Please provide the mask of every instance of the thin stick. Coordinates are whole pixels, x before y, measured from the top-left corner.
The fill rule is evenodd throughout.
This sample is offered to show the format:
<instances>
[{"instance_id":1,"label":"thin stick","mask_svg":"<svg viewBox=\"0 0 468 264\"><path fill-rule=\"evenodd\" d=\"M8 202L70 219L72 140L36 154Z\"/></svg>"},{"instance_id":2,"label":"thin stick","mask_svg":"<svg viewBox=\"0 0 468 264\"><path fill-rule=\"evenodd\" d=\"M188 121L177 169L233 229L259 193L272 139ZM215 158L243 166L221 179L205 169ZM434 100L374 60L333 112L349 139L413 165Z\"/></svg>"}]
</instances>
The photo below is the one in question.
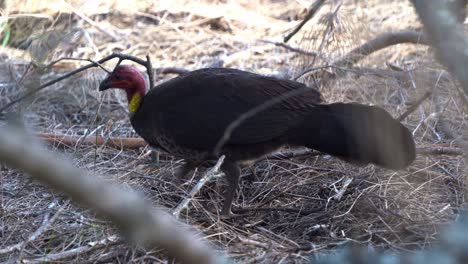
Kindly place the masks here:
<instances>
[{"instance_id":1,"label":"thin stick","mask_svg":"<svg viewBox=\"0 0 468 264\"><path fill-rule=\"evenodd\" d=\"M91 59L85 58L79 58L67 57L63 57L53 61L44 67L45 68L49 68L58 63L65 60L78 61L83 61L90 62L95 64L103 70L108 73L111 73L111 71L107 70L103 65L98 62Z\"/></svg>"},{"instance_id":2,"label":"thin stick","mask_svg":"<svg viewBox=\"0 0 468 264\"><path fill-rule=\"evenodd\" d=\"M78 144L92 145L96 145L100 146L102 145L106 145L113 148L122 149L136 149L144 147L148 145L142 138L134 138L112 137L108 137L98 136L94 137L74 136L59 134L39 133L35 133L34 135L50 144L54 144L71 147L74 147Z\"/></svg>"},{"instance_id":3,"label":"thin stick","mask_svg":"<svg viewBox=\"0 0 468 264\"><path fill-rule=\"evenodd\" d=\"M146 55L147 64L146 65L148 69L147 73L148 75L149 83L149 87L150 89L154 88L154 73L151 61L149 55Z\"/></svg>"},{"instance_id":4,"label":"thin stick","mask_svg":"<svg viewBox=\"0 0 468 264\"><path fill-rule=\"evenodd\" d=\"M204 175L192 189L184 200L173 210L172 214L178 219L181 212L184 208L187 208L189 203L205 184L206 183L214 176L216 172L218 172L225 158L225 155L222 155L218 160L216 164L209 170Z\"/></svg>"},{"instance_id":5,"label":"thin stick","mask_svg":"<svg viewBox=\"0 0 468 264\"><path fill-rule=\"evenodd\" d=\"M285 48L287 50L295 52L301 54L314 57L320 55L316 52L312 51L307 51L299 48L293 47L284 43L280 42L271 41L269 40L264 40L262 39L258 41L265 43L272 44L276 46Z\"/></svg>"},{"instance_id":6,"label":"thin stick","mask_svg":"<svg viewBox=\"0 0 468 264\"><path fill-rule=\"evenodd\" d=\"M316 14L325 1L326 0L317 0L311 7L311 8L309 11L306 15L303 21L290 33L286 36L285 37L283 41L286 43L287 42L296 34L297 34L302 27Z\"/></svg>"},{"instance_id":7,"label":"thin stick","mask_svg":"<svg viewBox=\"0 0 468 264\"><path fill-rule=\"evenodd\" d=\"M129 60L137 63L146 67L148 74L153 69L149 67L147 62L136 57L124 54L114 53L96 62L92 62L92 63L79 68L64 75L60 77L50 81L34 89L32 89L23 95L18 98L13 100L0 108L0 113L4 111L15 104L27 98L44 89L49 86L68 78L78 73L93 67L99 66L101 64L115 58L119 58L119 62L125 60Z\"/></svg>"},{"instance_id":8,"label":"thin stick","mask_svg":"<svg viewBox=\"0 0 468 264\"><path fill-rule=\"evenodd\" d=\"M410 106L406 111L397 118L397 120L401 122L402 121L419 107L425 99L426 100L430 95L431 97L432 92L428 91L426 91L424 95Z\"/></svg>"}]
</instances>

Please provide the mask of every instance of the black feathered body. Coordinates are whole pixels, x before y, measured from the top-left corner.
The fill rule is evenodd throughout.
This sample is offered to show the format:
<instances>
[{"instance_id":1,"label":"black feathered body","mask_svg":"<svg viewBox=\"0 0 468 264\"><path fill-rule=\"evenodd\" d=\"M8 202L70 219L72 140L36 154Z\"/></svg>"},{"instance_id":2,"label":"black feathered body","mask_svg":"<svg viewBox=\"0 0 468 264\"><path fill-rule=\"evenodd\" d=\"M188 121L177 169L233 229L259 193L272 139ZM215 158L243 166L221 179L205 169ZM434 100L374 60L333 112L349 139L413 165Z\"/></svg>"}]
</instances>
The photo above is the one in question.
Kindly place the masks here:
<instances>
[{"instance_id":1,"label":"black feathered body","mask_svg":"<svg viewBox=\"0 0 468 264\"><path fill-rule=\"evenodd\" d=\"M303 116L307 115L321 100L319 92L294 81L276 79L234 69L216 68L198 70L171 80L151 89L144 98L141 107L131 118L132 124L139 135L152 145L182 158L190 160L201 160L214 158L213 151L228 125L235 120L242 114L274 98L297 89L309 89L299 96L288 99L269 108L244 121L239 127L235 129L219 154L226 154L230 159L239 160L253 159L270 152L289 142L289 133L301 126Z\"/></svg>"}]
</instances>

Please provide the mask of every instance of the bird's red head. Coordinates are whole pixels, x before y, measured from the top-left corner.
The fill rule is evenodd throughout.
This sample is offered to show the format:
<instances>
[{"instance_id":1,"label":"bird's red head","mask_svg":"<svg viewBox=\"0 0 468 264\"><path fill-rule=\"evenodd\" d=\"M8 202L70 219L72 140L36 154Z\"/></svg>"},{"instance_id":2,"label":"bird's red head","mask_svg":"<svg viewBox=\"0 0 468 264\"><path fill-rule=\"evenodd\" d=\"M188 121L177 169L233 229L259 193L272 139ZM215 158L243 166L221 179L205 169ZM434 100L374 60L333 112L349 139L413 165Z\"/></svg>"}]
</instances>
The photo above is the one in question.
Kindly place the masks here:
<instances>
[{"instance_id":1,"label":"bird's red head","mask_svg":"<svg viewBox=\"0 0 468 264\"><path fill-rule=\"evenodd\" d=\"M136 112L140 105L142 99L146 92L146 82L143 73L135 67L131 66L123 65L125 66L119 66L101 82L99 87L99 91L103 91L108 89L113 88L123 89L126 93L129 105L130 112Z\"/></svg>"}]
</instances>

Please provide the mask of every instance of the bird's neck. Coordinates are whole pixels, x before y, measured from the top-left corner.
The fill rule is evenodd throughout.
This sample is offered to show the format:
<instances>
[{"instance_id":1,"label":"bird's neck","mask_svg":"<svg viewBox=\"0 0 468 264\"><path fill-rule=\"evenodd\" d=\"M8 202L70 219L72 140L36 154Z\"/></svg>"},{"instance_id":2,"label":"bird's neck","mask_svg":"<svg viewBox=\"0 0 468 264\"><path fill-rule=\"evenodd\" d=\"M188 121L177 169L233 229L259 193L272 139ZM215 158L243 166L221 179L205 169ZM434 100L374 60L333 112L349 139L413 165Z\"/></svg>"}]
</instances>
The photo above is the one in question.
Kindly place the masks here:
<instances>
[{"instance_id":1,"label":"bird's neck","mask_svg":"<svg viewBox=\"0 0 468 264\"><path fill-rule=\"evenodd\" d=\"M141 105L141 104L143 97L144 96L139 93L135 93L129 98L128 105L128 109L130 113L134 113L137 112Z\"/></svg>"},{"instance_id":2,"label":"bird's neck","mask_svg":"<svg viewBox=\"0 0 468 264\"><path fill-rule=\"evenodd\" d=\"M128 93L127 91L128 107L129 112L133 114L134 113L138 111L140 107L144 97L146 93L146 88L145 86L141 86L141 87L136 89L133 93Z\"/></svg>"}]
</instances>

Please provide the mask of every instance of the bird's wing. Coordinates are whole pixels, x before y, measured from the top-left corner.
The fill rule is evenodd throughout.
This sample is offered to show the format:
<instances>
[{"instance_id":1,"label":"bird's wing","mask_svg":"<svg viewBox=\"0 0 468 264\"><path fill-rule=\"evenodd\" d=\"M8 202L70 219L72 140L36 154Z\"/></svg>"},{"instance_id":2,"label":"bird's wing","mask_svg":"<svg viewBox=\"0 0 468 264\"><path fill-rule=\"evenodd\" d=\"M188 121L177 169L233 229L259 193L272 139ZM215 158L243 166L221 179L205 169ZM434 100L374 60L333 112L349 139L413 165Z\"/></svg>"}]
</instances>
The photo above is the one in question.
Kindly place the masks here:
<instances>
[{"instance_id":1,"label":"bird's wing","mask_svg":"<svg viewBox=\"0 0 468 264\"><path fill-rule=\"evenodd\" d=\"M159 95L158 119L161 120L160 126L180 145L188 148L201 149L209 149L214 147L223 135L227 127L241 115L261 104L295 89L304 88L304 86L295 82L270 78L248 73L235 71L228 74L202 74L189 76L190 78L182 78L166 87L172 93L163 93ZM268 141L282 136L290 129L297 126L302 120L301 113L311 108L319 100L315 89L285 101L258 113L240 124L233 132L226 144L233 145L253 144Z\"/></svg>"},{"instance_id":2,"label":"bird's wing","mask_svg":"<svg viewBox=\"0 0 468 264\"><path fill-rule=\"evenodd\" d=\"M177 143L185 147L198 149L213 148L224 134L226 128L242 114L252 108L235 100L228 100L214 96L205 96L201 98L195 98L180 104L175 104L173 108L165 112L161 117L165 132L172 136ZM251 118L246 120L235 129L226 144L250 144L262 142L273 139L282 135L294 125L296 119L286 113L270 110L258 114Z\"/></svg>"}]
</instances>

